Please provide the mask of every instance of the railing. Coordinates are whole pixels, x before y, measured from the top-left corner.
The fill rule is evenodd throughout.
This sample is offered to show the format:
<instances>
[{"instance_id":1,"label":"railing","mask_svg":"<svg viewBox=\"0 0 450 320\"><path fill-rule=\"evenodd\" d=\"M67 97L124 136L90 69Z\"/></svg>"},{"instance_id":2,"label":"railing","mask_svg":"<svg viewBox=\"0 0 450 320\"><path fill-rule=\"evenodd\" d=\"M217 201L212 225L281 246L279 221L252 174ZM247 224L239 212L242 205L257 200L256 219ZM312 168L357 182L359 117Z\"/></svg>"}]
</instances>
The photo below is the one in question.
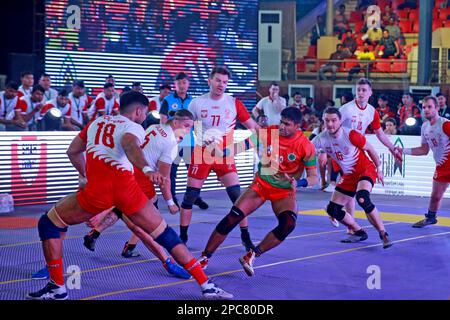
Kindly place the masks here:
<instances>
[{"instance_id":1,"label":"railing","mask_svg":"<svg viewBox=\"0 0 450 320\"><path fill-rule=\"evenodd\" d=\"M320 80L319 71L322 66L331 63L340 63L336 73L336 81L346 81L352 67L355 72L354 76L362 75L373 80L388 81L394 82L405 81L411 84L417 83L418 67L419 61L415 60L397 59L386 59L366 60L348 59L340 60L318 59L304 58L293 61L283 61L284 70L290 70L283 73L283 78L288 81L301 80ZM431 75L430 84L446 84L450 83L450 61L432 60L430 68L432 69ZM356 66L360 66L360 71L356 73ZM329 72L325 74L329 79L331 75Z\"/></svg>"}]
</instances>

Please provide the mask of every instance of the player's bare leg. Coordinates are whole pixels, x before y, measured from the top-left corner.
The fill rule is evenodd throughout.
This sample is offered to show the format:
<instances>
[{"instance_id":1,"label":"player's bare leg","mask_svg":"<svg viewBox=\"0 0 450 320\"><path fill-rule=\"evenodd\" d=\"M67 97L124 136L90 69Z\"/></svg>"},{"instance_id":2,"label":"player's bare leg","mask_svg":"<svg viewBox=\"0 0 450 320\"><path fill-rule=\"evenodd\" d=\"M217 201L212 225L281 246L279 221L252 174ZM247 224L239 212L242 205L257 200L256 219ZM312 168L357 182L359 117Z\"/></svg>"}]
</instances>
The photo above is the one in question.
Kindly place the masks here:
<instances>
[{"instance_id":1,"label":"player's bare leg","mask_svg":"<svg viewBox=\"0 0 450 320\"><path fill-rule=\"evenodd\" d=\"M172 228L168 226L157 209L153 205L149 200L143 208L134 214L128 216L135 226L131 231L136 232L138 227L140 228L145 232L149 234L156 242L167 250L178 263L184 267L184 269L190 273L201 287L204 298L217 299L230 299L234 296L217 287L212 283L211 283L198 262L193 256Z\"/></svg>"},{"instance_id":2,"label":"player's bare leg","mask_svg":"<svg viewBox=\"0 0 450 320\"><path fill-rule=\"evenodd\" d=\"M252 189L248 188L238 199L231 209L229 214L226 215L216 227L212 233L205 247L200 260L203 268L206 268L210 258L227 237L229 233L239 222L259 208L265 201Z\"/></svg>"},{"instance_id":3,"label":"player's bare leg","mask_svg":"<svg viewBox=\"0 0 450 320\"><path fill-rule=\"evenodd\" d=\"M329 216L335 219L344 225L349 229L353 231L353 234L349 237L340 241L346 243L352 243L366 240L368 236L366 232L362 228L349 213L347 213L344 209L348 202L353 201L353 198L340 192L335 190L329 203L327 206L327 212Z\"/></svg>"},{"instance_id":4,"label":"player's bare leg","mask_svg":"<svg viewBox=\"0 0 450 320\"><path fill-rule=\"evenodd\" d=\"M79 204L76 197L76 193L73 193L60 200L49 212L41 217L38 224L39 233L42 243L44 255L50 275L50 282L41 290L36 292L30 293L26 296L27 299L42 300L46 299L61 300L67 299L68 295L64 284L63 265L62 261L63 253L63 241L60 235L66 231L68 226L82 223L88 221L92 216L92 214L84 211Z\"/></svg>"},{"instance_id":5,"label":"player's bare leg","mask_svg":"<svg viewBox=\"0 0 450 320\"><path fill-rule=\"evenodd\" d=\"M443 196L449 185L449 183L445 182L441 182L433 180L431 196L429 202L428 212L429 213L425 214L425 219L424 219L412 225L415 228L422 228L428 225L436 224L437 222L436 215L441 206Z\"/></svg>"},{"instance_id":6,"label":"player's bare leg","mask_svg":"<svg viewBox=\"0 0 450 320\"><path fill-rule=\"evenodd\" d=\"M380 238L383 242L383 248L387 248L393 245L390 241L384 226L377 208L375 206L371 201L370 197L370 193L372 190L372 183L366 180L358 181L357 192L355 198L358 203L365 212L368 220L375 228L379 233Z\"/></svg>"},{"instance_id":7,"label":"player's bare leg","mask_svg":"<svg viewBox=\"0 0 450 320\"><path fill-rule=\"evenodd\" d=\"M219 179L225 187L228 195L230 199L233 204L237 201L240 195L240 184L238 174L235 172L230 172ZM247 251L254 250L255 247L251 239L250 234L248 228L248 219L244 218L239 224L241 233L241 237L242 243Z\"/></svg>"}]
</instances>

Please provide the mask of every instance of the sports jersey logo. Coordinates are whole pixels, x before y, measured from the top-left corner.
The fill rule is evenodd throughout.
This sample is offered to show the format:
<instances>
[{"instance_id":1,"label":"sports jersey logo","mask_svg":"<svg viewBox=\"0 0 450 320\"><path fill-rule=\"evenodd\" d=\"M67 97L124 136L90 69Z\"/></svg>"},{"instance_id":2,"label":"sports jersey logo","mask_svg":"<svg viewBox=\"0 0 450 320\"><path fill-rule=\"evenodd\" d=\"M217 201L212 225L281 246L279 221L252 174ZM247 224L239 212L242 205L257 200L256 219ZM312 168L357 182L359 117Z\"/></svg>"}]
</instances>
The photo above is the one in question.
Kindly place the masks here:
<instances>
[{"instance_id":1,"label":"sports jersey logo","mask_svg":"<svg viewBox=\"0 0 450 320\"><path fill-rule=\"evenodd\" d=\"M292 162L293 161L295 161L297 157L296 156L294 153L290 153L289 155L288 153L288 160Z\"/></svg>"},{"instance_id":2,"label":"sports jersey logo","mask_svg":"<svg viewBox=\"0 0 450 320\"><path fill-rule=\"evenodd\" d=\"M11 144L11 193L17 202L17 199L32 195L35 202L47 202L47 143L38 141L37 136L22 136L20 140L16 141Z\"/></svg>"},{"instance_id":3,"label":"sports jersey logo","mask_svg":"<svg viewBox=\"0 0 450 320\"><path fill-rule=\"evenodd\" d=\"M208 110L201 110L201 118L207 118L208 114Z\"/></svg>"},{"instance_id":4,"label":"sports jersey logo","mask_svg":"<svg viewBox=\"0 0 450 320\"><path fill-rule=\"evenodd\" d=\"M273 150L273 149L272 145L268 145L267 148L267 155L270 156Z\"/></svg>"},{"instance_id":5,"label":"sports jersey logo","mask_svg":"<svg viewBox=\"0 0 450 320\"><path fill-rule=\"evenodd\" d=\"M173 110L177 110L179 107L177 103L173 103L171 106L172 111Z\"/></svg>"}]
</instances>

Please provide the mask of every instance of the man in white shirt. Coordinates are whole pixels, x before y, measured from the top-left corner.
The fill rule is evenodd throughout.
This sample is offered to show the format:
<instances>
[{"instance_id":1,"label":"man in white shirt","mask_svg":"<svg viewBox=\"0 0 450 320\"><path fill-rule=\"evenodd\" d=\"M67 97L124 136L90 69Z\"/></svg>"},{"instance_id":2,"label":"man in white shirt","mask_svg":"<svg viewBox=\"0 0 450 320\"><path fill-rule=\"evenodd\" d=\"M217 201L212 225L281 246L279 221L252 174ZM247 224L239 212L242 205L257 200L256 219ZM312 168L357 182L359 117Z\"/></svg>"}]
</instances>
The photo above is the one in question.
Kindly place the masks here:
<instances>
[{"instance_id":1,"label":"man in white shirt","mask_svg":"<svg viewBox=\"0 0 450 320\"><path fill-rule=\"evenodd\" d=\"M58 91L54 89L51 88L51 80L50 75L43 73L45 74L42 74L39 80L39 85L41 85L45 90L43 99L42 103L43 102L45 105L48 101L56 99L58 95Z\"/></svg>"},{"instance_id":2,"label":"man in white shirt","mask_svg":"<svg viewBox=\"0 0 450 320\"><path fill-rule=\"evenodd\" d=\"M280 89L277 83L273 82L269 89L269 96L261 99L257 104L252 111L252 115L256 118L259 116L261 111L269 118L268 125L277 125L280 123L281 117L280 115L282 110L287 107L286 99L280 96L279 95Z\"/></svg>"}]
</instances>

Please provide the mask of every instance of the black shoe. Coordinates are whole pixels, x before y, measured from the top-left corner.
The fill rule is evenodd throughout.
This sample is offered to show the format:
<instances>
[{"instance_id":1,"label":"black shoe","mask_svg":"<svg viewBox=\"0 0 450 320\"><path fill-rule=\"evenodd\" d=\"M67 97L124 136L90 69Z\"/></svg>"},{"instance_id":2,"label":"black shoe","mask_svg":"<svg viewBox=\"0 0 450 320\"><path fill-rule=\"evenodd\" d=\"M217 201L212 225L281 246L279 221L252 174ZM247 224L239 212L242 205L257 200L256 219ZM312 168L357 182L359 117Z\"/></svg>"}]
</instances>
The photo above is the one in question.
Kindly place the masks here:
<instances>
[{"instance_id":1,"label":"black shoe","mask_svg":"<svg viewBox=\"0 0 450 320\"><path fill-rule=\"evenodd\" d=\"M128 258L136 257L140 256L140 254L139 252L135 250L136 246L137 245L129 245L127 240L123 249L122 254L123 257Z\"/></svg>"},{"instance_id":2,"label":"black shoe","mask_svg":"<svg viewBox=\"0 0 450 320\"><path fill-rule=\"evenodd\" d=\"M368 237L367 233L362 229L360 230L359 230L350 235L348 238L341 240L342 243L354 243L366 240Z\"/></svg>"},{"instance_id":3,"label":"black shoe","mask_svg":"<svg viewBox=\"0 0 450 320\"><path fill-rule=\"evenodd\" d=\"M242 233L241 231L241 237L242 243L248 253L250 251L255 251L255 246L250 238L250 237L249 233Z\"/></svg>"},{"instance_id":4,"label":"black shoe","mask_svg":"<svg viewBox=\"0 0 450 320\"><path fill-rule=\"evenodd\" d=\"M389 236L387 232L380 232L379 236L380 238L383 242L383 248L385 249L391 247L393 244L388 237Z\"/></svg>"},{"instance_id":5,"label":"black shoe","mask_svg":"<svg viewBox=\"0 0 450 320\"><path fill-rule=\"evenodd\" d=\"M94 250L95 252L95 246L96 240L92 235L92 233L88 233L90 234L85 235L83 239L84 239L83 245L89 250L93 252Z\"/></svg>"},{"instance_id":6,"label":"black shoe","mask_svg":"<svg viewBox=\"0 0 450 320\"><path fill-rule=\"evenodd\" d=\"M424 219L412 225L413 228L422 228L428 225L432 225L437 223L437 220L435 216L431 216L425 215L426 217L426 219Z\"/></svg>"},{"instance_id":7,"label":"black shoe","mask_svg":"<svg viewBox=\"0 0 450 320\"><path fill-rule=\"evenodd\" d=\"M209 205L205 202L204 202L202 198L198 197L194 203L194 205L198 206L199 208L203 210L207 210L209 207Z\"/></svg>"}]
</instances>

